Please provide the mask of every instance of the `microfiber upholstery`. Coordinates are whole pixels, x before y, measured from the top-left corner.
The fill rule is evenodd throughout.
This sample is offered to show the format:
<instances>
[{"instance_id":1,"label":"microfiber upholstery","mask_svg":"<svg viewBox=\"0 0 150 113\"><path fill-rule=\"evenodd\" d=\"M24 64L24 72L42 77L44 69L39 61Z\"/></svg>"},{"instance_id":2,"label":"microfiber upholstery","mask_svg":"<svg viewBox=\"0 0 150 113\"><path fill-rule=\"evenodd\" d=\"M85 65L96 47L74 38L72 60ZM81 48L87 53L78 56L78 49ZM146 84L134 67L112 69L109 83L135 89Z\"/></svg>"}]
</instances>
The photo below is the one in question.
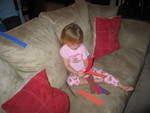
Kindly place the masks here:
<instances>
[{"instance_id":1,"label":"microfiber upholstery","mask_svg":"<svg viewBox=\"0 0 150 113\"><path fill-rule=\"evenodd\" d=\"M94 66L98 68L100 68L109 73L110 73L121 81L122 83L127 84L133 86L136 84L138 77L139 79L141 69L143 65L144 57L143 57L145 53L142 52L135 49L126 48L122 48L118 50L117 51L105 56L98 59L94 61ZM80 106L82 106L82 109L80 109L81 112L84 113L90 112L94 113L98 112L103 113L120 113L122 112L127 100L130 93L128 93L119 88L114 87L104 83L102 84L98 84L112 93L109 95L99 94L94 94L92 95L104 102L104 104L100 106L98 106L91 101L82 96L77 93L78 90L83 89L87 92L90 93L90 90L88 85L86 86L72 87L72 89L75 93L77 95L76 97L71 94L66 87L63 87L63 90L69 95L70 99L71 102L73 107L75 108L71 109L71 113L76 113L79 109ZM85 108L89 107L88 108L88 109Z\"/></svg>"},{"instance_id":2,"label":"microfiber upholstery","mask_svg":"<svg viewBox=\"0 0 150 113\"><path fill-rule=\"evenodd\" d=\"M89 17L93 33L93 40L97 39L96 38L96 30L95 27L96 29L95 22L95 17L108 18L112 18L116 16L117 15L118 7L116 6L110 6L100 5L88 3L87 2L88 6L88 12L90 16Z\"/></svg>"},{"instance_id":3,"label":"microfiber upholstery","mask_svg":"<svg viewBox=\"0 0 150 113\"><path fill-rule=\"evenodd\" d=\"M57 37L60 38L61 32L65 26L71 23L75 23L79 25L83 31L84 37L84 43L85 45L88 49L91 54L93 53L93 41L90 40L94 40L92 38L92 34L91 30L92 31L89 20L88 15L88 7L86 3L85 4L84 0L80 0L78 1L74 4L68 7L57 10L56 11L44 12L40 14L40 17L44 17L48 19L51 24L52 22L53 27L55 30Z\"/></svg>"},{"instance_id":4,"label":"microfiber upholstery","mask_svg":"<svg viewBox=\"0 0 150 113\"><path fill-rule=\"evenodd\" d=\"M150 33L146 30L146 31L141 29L149 29L150 29L149 25L143 22L127 19L122 19L119 33L119 37L118 37L120 45L121 48L110 54L102 57L96 60L94 60L94 66L102 69L118 78L122 83L134 86L139 78L141 70L143 66L146 52L149 44L150 38ZM130 94L130 93L125 92L119 88L116 88L111 86L104 83L99 85L103 87L112 93L110 95L94 94L92 95L99 99L103 101L105 103L101 106L98 106L76 92L81 89L83 89L90 93L89 86L86 86L72 87L72 89L78 97L75 97L68 91L66 87L63 87L63 90L69 95L71 103L72 103L73 109L71 109L71 113L81 112L84 113L91 113L89 112L95 113L99 112L100 113L122 113L127 101ZM90 17L92 27L93 31L93 37L96 37L95 22L94 18L96 17L107 18L114 18L117 12L117 7L110 7L108 8L113 9L109 11L107 6L104 6L96 5L88 3L88 9ZM81 105L82 109L78 110ZM99 10L95 9L98 8ZM138 39L138 41L135 40Z\"/></svg>"},{"instance_id":5,"label":"microfiber upholstery","mask_svg":"<svg viewBox=\"0 0 150 113\"><path fill-rule=\"evenodd\" d=\"M135 49L139 49L137 50L142 51L145 53L147 50L150 40L149 35L150 33L146 31L148 30L146 29L150 29L150 25L144 22L136 20L126 19L122 19L120 32L119 33L119 39L121 48L123 47L127 47ZM141 32L142 30L142 34Z\"/></svg>"},{"instance_id":6,"label":"microfiber upholstery","mask_svg":"<svg viewBox=\"0 0 150 113\"><path fill-rule=\"evenodd\" d=\"M12 95L15 90L17 90L17 89L23 81L23 80L19 74L17 74L17 73L8 63L8 62L3 59L0 59L0 81L1 79L0 86L0 97L3 97L1 98L0 99L0 106ZM1 113L1 110L0 112Z\"/></svg>"},{"instance_id":7,"label":"microfiber upholstery","mask_svg":"<svg viewBox=\"0 0 150 113\"><path fill-rule=\"evenodd\" d=\"M7 32L9 34L28 44L26 48L24 48L20 46L15 43L8 40L3 37L0 37L0 46L1 44L0 51L0 58L1 58L7 61L17 72L23 79L27 78L30 74L41 69L47 69L48 76L50 83L54 86L59 88L60 87L65 83L66 75L66 70L65 70L58 52L60 47L60 45L59 41L54 32L53 28L52 28L50 23L46 21L41 17L42 18L37 18L30 21L15 29L11 30Z\"/></svg>"}]
</instances>

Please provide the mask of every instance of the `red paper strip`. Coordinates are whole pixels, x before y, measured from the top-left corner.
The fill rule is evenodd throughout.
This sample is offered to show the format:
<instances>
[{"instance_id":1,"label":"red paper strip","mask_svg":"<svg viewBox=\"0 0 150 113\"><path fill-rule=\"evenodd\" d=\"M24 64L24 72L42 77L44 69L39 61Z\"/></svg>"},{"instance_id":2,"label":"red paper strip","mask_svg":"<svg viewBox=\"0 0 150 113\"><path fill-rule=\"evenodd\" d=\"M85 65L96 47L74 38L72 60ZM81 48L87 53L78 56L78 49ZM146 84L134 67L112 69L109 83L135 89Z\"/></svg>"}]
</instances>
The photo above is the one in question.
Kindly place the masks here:
<instances>
[{"instance_id":1,"label":"red paper strip","mask_svg":"<svg viewBox=\"0 0 150 113\"><path fill-rule=\"evenodd\" d=\"M96 89L94 79L92 75L88 75L90 76L86 78L90 86L90 88L91 94L92 94L96 93Z\"/></svg>"},{"instance_id":2,"label":"red paper strip","mask_svg":"<svg viewBox=\"0 0 150 113\"><path fill-rule=\"evenodd\" d=\"M94 57L90 57L88 60L88 65L85 71L84 72L84 73L90 71L91 67L92 69L93 61Z\"/></svg>"},{"instance_id":3,"label":"red paper strip","mask_svg":"<svg viewBox=\"0 0 150 113\"><path fill-rule=\"evenodd\" d=\"M103 75L95 72L85 72L85 74L93 75L105 78L106 76L107 75Z\"/></svg>"},{"instance_id":4,"label":"red paper strip","mask_svg":"<svg viewBox=\"0 0 150 113\"><path fill-rule=\"evenodd\" d=\"M102 92L102 91L95 82L95 86L97 94L101 94Z\"/></svg>"},{"instance_id":5,"label":"red paper strip","mask_svg":"<svg viewBox=\"0 0 150 113\"><path fill-rule=\"evenodd\" d=\"M95 104L99 105L99 106L103 104L104 102L100 100L88 93L81 89L81 90L78 91L78 93L84 96L95 103Z\"/></svg>"},{"instance_id":6,"label":"red paper strip","mask_svg":"<svg viewBox=\"0 0 150 113\"><path fill-rule=\"evenodd\" d=\"M93 62L94 57L91 57L87 60L89 60L88 63L88 65L85 71L83 72L86 74L93 75L101 77L103 77L103 78L107 76L105 75L104 75L94 72L90 72L91 68L92 68Z\"/></svg>"}]
</instances>

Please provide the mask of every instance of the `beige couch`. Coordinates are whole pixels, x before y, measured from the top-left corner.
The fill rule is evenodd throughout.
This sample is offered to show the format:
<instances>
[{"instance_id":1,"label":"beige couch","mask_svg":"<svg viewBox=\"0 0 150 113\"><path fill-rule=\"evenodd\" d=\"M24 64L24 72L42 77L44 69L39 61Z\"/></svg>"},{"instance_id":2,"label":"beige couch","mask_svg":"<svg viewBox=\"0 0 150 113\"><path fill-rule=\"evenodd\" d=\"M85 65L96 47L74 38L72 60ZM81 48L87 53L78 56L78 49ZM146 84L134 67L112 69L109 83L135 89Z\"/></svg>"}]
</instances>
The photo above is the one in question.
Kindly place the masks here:
<instances>
[{"instance_id":1,"label":"beige couch","mask_svg":"<svg viewBox=\"0 0 150 113\"><path fill-rule=\"evenodd\" d=\"M71 104L71 108L70 113L122 113L131 93L126 92L118 88L116 88L106 84L102 84L100 85L112 93L110 95L100 94L92 94L97 98L105 102L103 105L99 106L77 93L78 90L82 89L88 92L91 92L88 85L76 87L72 87L72 89L76 94L76 96L73 96L66 87L65 82L67 76L67 72L64 67L59 54L60 43L59 39L62 28L69 23L74 22L80 25L83 30L85 39L84 38L84 43L92 56L93 52L95 38L94 17L112 17L116 16L119 7L105 6L97 5L84 2L84 0L78 0L76 3L68 7L59 10L41 13L39 17L29 21L22 25L7 32L9 34L14 36L28 44L27 48L24 48L0 36L0 105L10 98L24 85L26 80L30 78L34 73L39 71L43 69L47 70L49 81L53 87L59 88L67 93L70 98ZM95 61L94 65L105 70L110 73L119 78L125 84L135 86L137 82L143 67L146 54L150 39L150 32L149 34L150 25L146 23L134 20L128 19L122 19L120 32L119 33L119 40L121 48L118 50ZM4 112L1 108L0 112Z\"/></svg>"}]
</instances>

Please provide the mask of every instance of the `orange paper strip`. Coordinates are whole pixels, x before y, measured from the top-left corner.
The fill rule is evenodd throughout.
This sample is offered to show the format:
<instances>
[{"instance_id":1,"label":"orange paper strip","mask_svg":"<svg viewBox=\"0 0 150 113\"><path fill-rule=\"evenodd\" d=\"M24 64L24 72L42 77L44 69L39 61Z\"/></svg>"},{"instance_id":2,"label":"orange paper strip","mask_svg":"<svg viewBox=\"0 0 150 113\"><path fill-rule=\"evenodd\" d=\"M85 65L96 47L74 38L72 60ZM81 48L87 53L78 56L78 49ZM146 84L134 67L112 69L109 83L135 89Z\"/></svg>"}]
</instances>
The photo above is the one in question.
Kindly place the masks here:
<instances>
[{"instance_id":1,"label":"orange paper strip","mask_svg":"<svg viewBox=\"0 0 150 113\"><path fill-rule=\"evenodd\" d=\"M84 96L95 103L95 104L99 105L99 106L103 104L104 102L100 100L88 93L83 90L79 90L78 93Z\"/></svg>"},{"instance_id":2,"label":"orange paper strip","mask_svg":"<svg viewBox=\"0 0 150 113\"><path fill-rule=\"evenodd\" d=\"M86 74L93 75L105 78L106 76L107 75L103 75L95 72L92 72L88 71L90 72L85 72Z\"/></svg>"}]
</instances>

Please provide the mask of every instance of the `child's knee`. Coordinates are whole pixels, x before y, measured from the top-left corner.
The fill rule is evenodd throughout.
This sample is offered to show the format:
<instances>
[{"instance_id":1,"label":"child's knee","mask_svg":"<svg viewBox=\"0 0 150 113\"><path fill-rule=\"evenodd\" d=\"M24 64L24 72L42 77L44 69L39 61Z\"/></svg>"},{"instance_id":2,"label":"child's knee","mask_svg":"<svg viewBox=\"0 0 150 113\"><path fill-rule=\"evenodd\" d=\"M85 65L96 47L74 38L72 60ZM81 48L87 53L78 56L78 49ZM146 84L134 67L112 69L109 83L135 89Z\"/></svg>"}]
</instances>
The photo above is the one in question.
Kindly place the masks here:
<instances>
[{"instance_id":1,"label":"child's knee","mask_svg":"<svg viewBox=\"0 0 150 113\"><path fill-rule=\"evenodd\" d=\"M73 74L72 74L68 76L67 81L68 85L73 86L78 86L80 82L79 77L77 75Z\"/></svg>"},{"instance_id":2,"label":"child's knee","mask_svg":"<svg viewBox=\"0 0 150 113\"><path fill-rule=\"evenodd\" d=\"M108 77L104 78L104 82L106 82L108 84L112 85L116 87L118 86L119 80L117 79L113 76L106 76Z\"/></svg>"}]
</instances>

